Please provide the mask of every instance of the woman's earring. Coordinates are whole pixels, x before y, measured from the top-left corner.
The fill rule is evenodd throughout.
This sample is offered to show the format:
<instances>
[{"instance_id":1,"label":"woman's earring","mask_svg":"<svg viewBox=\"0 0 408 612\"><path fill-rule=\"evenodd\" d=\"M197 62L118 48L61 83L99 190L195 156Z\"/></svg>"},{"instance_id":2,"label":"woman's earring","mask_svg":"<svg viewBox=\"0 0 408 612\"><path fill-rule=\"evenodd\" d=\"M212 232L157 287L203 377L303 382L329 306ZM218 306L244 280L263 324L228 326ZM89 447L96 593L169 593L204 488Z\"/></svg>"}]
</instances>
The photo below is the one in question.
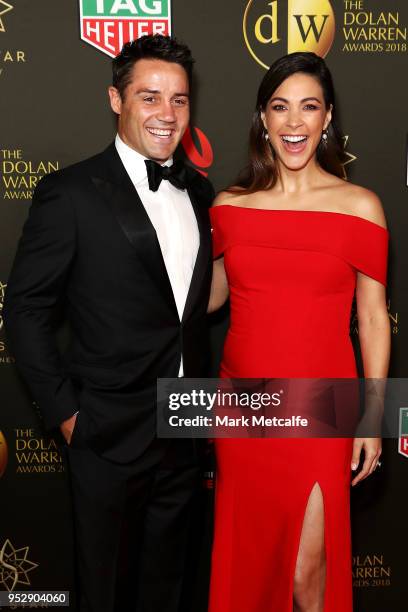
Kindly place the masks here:
<instances>
[{"instance_id":1,"label":"woman's earring","mask_svg":"<svg viewBox=\"0 0 408 612\"><path fill-rule=\"evenodd\" d=\"M327 145L328 137L327 129L323 130L322 136L321 138L324 145Z\"/></svg>"},{"instance_id":2,"label":"woman's earring","mask_svg":"<svg viewBox=\"0 0 408 612\"><path fill-rule=\"evenodd\" d=\"M263 134L263 137L265 141L269 147L270 150L273 158L275 158L275 152L270 141L268 133L266 129Z\"/></svg>"}]
</instances>

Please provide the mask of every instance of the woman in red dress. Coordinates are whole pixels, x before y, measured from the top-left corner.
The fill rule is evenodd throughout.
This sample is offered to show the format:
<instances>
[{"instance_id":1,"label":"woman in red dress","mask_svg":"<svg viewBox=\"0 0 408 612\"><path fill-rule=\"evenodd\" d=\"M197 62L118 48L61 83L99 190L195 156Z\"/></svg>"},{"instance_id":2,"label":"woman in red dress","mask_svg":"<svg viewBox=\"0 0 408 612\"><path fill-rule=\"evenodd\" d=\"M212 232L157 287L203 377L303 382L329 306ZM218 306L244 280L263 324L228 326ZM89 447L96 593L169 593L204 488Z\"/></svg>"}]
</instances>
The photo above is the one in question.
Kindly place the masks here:
<instances>
[{"instance_id":1,"label":"woman in red dress","mask_svg":"<svg viewBox=\"0 0 408 612\"><path fill-rule=\"evenodd\" d=\"M322 59L311 53L293 53L274 62L261 83L251 129L249 165L233 188L219 194L211 211L214 245L214 275L210 311L219 307L230 297L231 319L223 354L220 376L230 378L356 378L357 372L349 331L351 302L356 295L359 335L365 378L382 379L388 375L390 329L385 297L388 234L381 204L375 193L344 180L341 162L342 143L336 120L334 93L330 72ZM349 489L375 470L382 450L380 438L248 439L216 439L217 474L215 526L209 612L352 612Z\"/></svg>"}]
</instances>

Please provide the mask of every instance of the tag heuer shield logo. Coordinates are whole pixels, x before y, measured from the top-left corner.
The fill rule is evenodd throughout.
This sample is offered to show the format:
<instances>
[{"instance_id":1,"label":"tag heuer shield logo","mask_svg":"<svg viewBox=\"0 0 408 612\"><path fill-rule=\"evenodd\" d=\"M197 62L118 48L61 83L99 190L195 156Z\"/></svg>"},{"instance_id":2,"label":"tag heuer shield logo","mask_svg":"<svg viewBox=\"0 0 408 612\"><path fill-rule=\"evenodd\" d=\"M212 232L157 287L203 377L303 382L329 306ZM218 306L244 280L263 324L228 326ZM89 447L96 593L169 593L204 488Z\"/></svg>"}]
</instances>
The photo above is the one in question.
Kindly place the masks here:
<instances>
[{"instance_id":1,"label":"tag heuer shield logo","mask_svg":"<svg viewBox=\"0 0 408 612\"><path fill-rule=\"evenodd\" d=\"M408 408L400 408L399 434L399 448L398 446L399 453L408 458Z\"/></svg>"},{"instance_id":2,"label":"tag heuer shield logo","mask_svg":"<svg viewBox=\"0 0 408 612\"><path fill-rule=\"evenodd\" d=\"M169 35L171 31L170 6L171 0L79 0L80 5L81 39L92 45L113 58L118 54L125 43L145 35L156 34Z\"/></svg>"}]
</instances>

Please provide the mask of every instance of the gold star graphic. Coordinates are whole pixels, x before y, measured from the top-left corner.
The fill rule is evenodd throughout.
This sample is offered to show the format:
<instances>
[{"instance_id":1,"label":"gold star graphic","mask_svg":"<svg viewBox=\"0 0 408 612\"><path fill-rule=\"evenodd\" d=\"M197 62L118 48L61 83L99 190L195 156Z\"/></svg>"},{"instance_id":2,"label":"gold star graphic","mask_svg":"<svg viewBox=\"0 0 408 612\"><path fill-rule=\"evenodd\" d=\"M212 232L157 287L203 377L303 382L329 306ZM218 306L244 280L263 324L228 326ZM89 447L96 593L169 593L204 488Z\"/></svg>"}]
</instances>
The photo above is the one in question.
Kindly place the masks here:
<instances>
[{"instance_id":1,"label":"gold star graphic","mask_svg":"<svg viewBox=\"0 0 408 612\"><path fill-rule=\"evenodd\" d=\"M0 0L0 32L5 32L5 29L1 16L10 11L14 8L13 6L4 0Z\"/></svg>"},{"instance_id":2,"label":"gold star graphic","mask_svg":"<svg viewBox=\"0 0 408 612\"><path fill-rule=\"evenodd\" d=\"M29 548L28 546L18 549L14 548L9 539L7 539L0 551L0 585L2 585L9 591L13 591L18 584L29 586L31 585L28 573L37 567L38 567L38 564L32 562L27 559Z\"/></svg>"},{"instance_id":3,"label":"gold star graphic","mask_svg":"<svg viewBox=\"0 0 408 612\"><path fill-rule=\"evenodd\" d=\"M346 171L345 166L354 161L358 158L354 155L345 150L348 144L348 142L349 136L347 135L343 137L343 148L346 159L343 163L343 168L344 178L347 179L347 175Z\"/></svg>"}]
</instances>

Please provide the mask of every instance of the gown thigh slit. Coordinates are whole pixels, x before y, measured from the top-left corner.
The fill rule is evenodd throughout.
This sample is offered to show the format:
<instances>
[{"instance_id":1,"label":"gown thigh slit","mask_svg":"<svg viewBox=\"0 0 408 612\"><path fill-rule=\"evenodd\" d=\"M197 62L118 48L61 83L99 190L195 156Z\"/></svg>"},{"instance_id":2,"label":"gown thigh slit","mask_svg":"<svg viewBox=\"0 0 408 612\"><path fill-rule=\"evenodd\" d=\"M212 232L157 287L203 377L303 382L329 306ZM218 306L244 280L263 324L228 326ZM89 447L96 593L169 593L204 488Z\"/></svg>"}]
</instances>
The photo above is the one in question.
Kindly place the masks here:
<instances>
[{"instance_id":1,"label":"gown thigh slit","mask_svg":"<svg viewBox=\"0 0 408 612\"><path fill-rule=\"evenodd\" d=\"M314 562L319 567L315 568L318 574L315 579L317 583L312 591L312 595L305 598L300 595L299 610L309 609L312 604L314 610L321 612L324 606L323 599L324 601L326 574L327 555L325 537L325 512L323 494L319 483L315 482L310 492L306 502L299 541L297 557L295 562L294 579L292 583L293 602L297 599L294 585L296 584L296 575L300 572L302 583L312 587L315 586L310 584L311 578L307 571L304 570L304 559L307 559L308 554L312 554L314 558ZM310 545L310 541L307 535L311 528L314 530L319 529L321 534L318 540L317 544ZM311 507L312 503L315 511L312 512ZM316 507L317 505L317 516L316 518ZM293 607L297 610L296 606Z\"/></svg>"},{"instance_id":2,"label":"gown thigh slit","mask_svg":"<svg viewBox=\"0 0 408 612\"><path fill-rule=\"evenodd\" d=\"M355 379L357 375L356 363L349 333L351 308L356 285L357 272L361 272L384 284L386 279L388 232L377 224L349 214L319 211L254 209L228 205L219 205L210 210L213 230L214 257L223 256L230 292L230 325L225 341L220 376L227 378L266 378ZM289 438L214 439L217 467L215 501L215 518L209 612L293 612L294 579L305 514L313 487L317 484L321 491L324 513L325 585L324 612L352 612L351 542L349 507L353 438Z\"/></svg>"}]
</instances>

